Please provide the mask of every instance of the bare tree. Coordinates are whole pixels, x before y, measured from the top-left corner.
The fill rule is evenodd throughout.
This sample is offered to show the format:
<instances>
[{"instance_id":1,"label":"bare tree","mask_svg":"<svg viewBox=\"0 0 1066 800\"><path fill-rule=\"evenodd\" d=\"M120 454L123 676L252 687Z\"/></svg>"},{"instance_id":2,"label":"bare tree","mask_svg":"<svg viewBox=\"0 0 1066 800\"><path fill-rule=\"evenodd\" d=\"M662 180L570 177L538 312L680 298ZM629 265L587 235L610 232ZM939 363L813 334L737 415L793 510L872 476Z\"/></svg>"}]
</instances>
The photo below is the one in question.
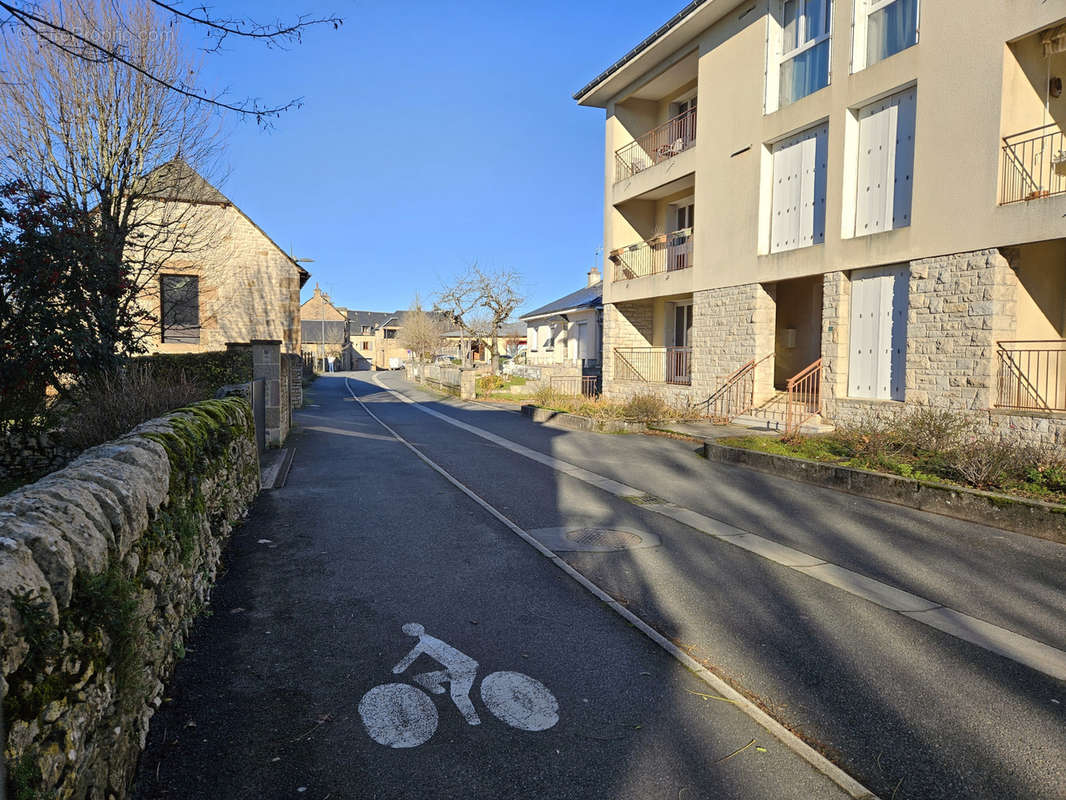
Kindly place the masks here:
<instances>
[{"instance_id":1,"label":"bare tree","mask_svg":"<svg viewBox=\"0 0 1066 800\"><path fill-rule=\"evenodd\" d=\"M224 94L210 92L198 85L195 74L174 74L140 58L137 50L126 47L121 37L115 37L114 31L80 28L78 16L62 13L65 9L32 0L21 2L0 0L0 10L9 15L0 24L10 35L13 30L32 39L37 46L60 51L71 57L90 64L119 64L135 72L164 91L216 108L252 117L260 122L302 105L302 99L293 99L278 105L263 105L257 100L227 101ZM206 36L205 52L217 53L225 40L231 37L261 42L270 47L284 47L299 43L305 30L326 24L337 30L344 22L336 15L318 18L303 15L288 21L259 22L247 17L214 16L207 5L186 9L179 3L160 0L141 0L140 6L155 12L169 26L184 22ZM75 0L77 5L92 4L97 0Z\"/></svg>"},{"instance_id":2,"label":"bare tree","mask_svg":"<svg viewBox=\"0 0 1066 800\"><path fill-rule=\"evenodd\" d=\"M413 304L404 318L404 324L400 334L402 344L415 355L420 364L425 362L427 356L432 357L440 348L443 338L443 328L440 316L429 313L423 310L420 299L416 294Z\"/></svg>"},{"instance_id":3,"label":"bare tree","mask_svg":"<svg viewBox=\"0 0 1066 800\"><path fill-rule=\"evenodd\" d=\"M469 354L466 347L466 339L471 331L469 318L481 304L481 285L479 278L477 265L476 264L449 282L444 284L435 296L434 310L440 312L451 322L458 327L460 334L460 357L464 365L469 365Z\"/></svg>"},{"instance_id":4,"label":"bare tree","mask_svg":"<svg viewBox=\"0 0 1066 800\"><path fill-rule=\"evenodd\" d=\"M490 328L487 340L492 359L492 373L497 373L499 366L500 345L499 336L500 328L513 314L524 300L524 296L520 293L521 276L513 270L499 270L492 272L485 272L475 266L476 283L479 288L480 304L485 310Z\"/></svg>"},{"instance_id":5,"label":"bare tree","mask_svg":"<svg viewBox=\"0 0 1066 800\"><path fill-rule=\"evenodd\" d=\"M0 172L58 198L81 215L107 268L108 279L83 287L86 323L93 326L101 360L136 349L152 318L150 296L161 268L185 270L196 263L196 253L225 238L225 232L206 227L204 209L226 201L203 180L218 150L218 124L213 111L190 96L174 93L165 84L195 77L197 69L182 47L179 26L168 23L152 4L136 0L50 0L34 5L51 18L61 18L75 33L55 33L55 46L45 47L8 25L0 37L0 60L9 79L0 89ZM113 43L140 67L116 59L87 60L79 52L77 43L84 38Z\"/></svg>"}]
</instances>

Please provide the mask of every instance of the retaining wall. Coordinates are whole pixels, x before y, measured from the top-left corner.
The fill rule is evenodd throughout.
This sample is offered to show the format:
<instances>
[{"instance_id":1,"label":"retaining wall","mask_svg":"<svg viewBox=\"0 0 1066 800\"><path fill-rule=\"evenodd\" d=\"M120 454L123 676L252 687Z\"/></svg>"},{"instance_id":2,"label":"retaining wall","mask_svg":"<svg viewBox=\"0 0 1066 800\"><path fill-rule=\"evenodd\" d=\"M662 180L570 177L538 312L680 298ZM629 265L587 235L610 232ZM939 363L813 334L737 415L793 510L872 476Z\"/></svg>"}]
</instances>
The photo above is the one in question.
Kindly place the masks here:
<instances>
[{"instance_id":1,"label":"retaining wall","mask_svg":"<svg viewBox=\"0 0 1066 800\"><path fill-rule=\"evenodd\" d=\"M234 522L241 518L260 487L252 411L243 398L206 401L143 424L123 438L86 451L66 467L0 499L0 688L6 725L5 755L9 797L74 798L124 798L148 732L149 720L161 701L165 681L183 652L183 641L193 620L207 602L222 550Z\"/></svg>"}]
</instances>

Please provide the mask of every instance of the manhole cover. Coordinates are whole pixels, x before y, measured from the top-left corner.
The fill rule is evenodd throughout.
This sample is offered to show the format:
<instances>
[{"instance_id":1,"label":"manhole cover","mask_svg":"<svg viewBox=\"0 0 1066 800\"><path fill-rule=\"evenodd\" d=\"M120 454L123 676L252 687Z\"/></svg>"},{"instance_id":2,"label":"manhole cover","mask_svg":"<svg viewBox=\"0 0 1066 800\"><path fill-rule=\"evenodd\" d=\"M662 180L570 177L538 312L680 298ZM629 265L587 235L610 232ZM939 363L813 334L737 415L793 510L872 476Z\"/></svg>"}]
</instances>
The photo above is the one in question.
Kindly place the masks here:
<instances>
[{"instance_id":1,"label":"manhole cover","mask_svg":"<svg viewBox=\"0 0 1066 800\"><path fill-rule=\"evenodd\" d=\"M586 546L610 548L628 548L637 546L642 543L642 537L636 534L626 531L592 527L567 532L564 537L572 543Z\"/></svg>"}]
</instances>

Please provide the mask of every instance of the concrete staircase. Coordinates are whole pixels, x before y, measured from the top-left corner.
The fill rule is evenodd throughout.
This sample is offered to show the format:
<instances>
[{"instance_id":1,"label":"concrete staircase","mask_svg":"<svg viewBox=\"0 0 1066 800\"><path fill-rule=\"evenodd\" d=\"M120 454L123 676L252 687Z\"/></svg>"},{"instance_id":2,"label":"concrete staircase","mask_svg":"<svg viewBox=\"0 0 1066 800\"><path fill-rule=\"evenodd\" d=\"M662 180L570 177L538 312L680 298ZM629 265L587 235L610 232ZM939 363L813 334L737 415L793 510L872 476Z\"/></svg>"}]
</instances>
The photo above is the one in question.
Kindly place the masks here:
<instances>
[{"instance_id":1,"label":"concrete staircase","mask_svg":"<svg viewBox=\"0 0 1066 800\"><path fill-rule=\"evenodd\" d=\"M735 417L731 420L731 424L754 430L784 432L786 421L786 391L776 391L774 395L761 405L753 409L746 414ZM808 434L828 433L834 430L833 426L824 422L820 415L816 415L804 423L799 429L799 433Z\"/></svg>"}]
</instances>

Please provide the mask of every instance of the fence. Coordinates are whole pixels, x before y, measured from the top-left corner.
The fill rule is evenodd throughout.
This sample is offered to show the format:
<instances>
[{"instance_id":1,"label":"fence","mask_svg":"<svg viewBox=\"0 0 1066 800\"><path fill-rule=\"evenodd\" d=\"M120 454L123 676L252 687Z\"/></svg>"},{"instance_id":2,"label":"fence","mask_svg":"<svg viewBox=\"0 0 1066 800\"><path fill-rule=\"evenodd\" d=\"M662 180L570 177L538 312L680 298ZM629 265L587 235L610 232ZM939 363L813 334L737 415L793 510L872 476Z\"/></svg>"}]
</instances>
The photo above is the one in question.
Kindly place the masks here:
<instances>
[{"instance_id":1,"label":"fence","mask_svg":"<svg viewBox=\"0 0 1066 800\"><path fill-rule=\"evenodd\" d=\"M1066 193L1066 136L1056 123L1004 137L1002 189L1001 204L1031 200Z\"/></svg>"},{"instance_id":2,"label":"fence","mask_svg":"<svg viewBox=\"0 0 1066 800\"><path fill-rule=\"evenodd\" d=\"M610 256L615 265L614 274L614 281L628 280L653 274L684 269L693 266L693 238L691 228L658 237L614 251Z\"/></svg>"},{"instance_id":3,"label":"fence","mask_svg":"<svg viewBox=\"0 0 1066 800\"><path fill-rule=\"evenodd\" d=\"M554 391L564 395L592 397L598 397L601 393L601 377L596 375L582 376L576 375L574 376L554 376L550 378L550 388Z\"/></svg>"},{"instance_id":4,"label":"fence","mask_svg":"<svg viewBox=\"0 0 1066 800\"><path fill-rule=\"evenodd\" d=\"M634 141L616 151L616 167L615 182L623 180L673 157L693 146L696 138L696 109L690 109L639 137Z\"/></svg>"},{"instance_id":5,"label":"fence","mask_svg":"<svg viewBox=\"0 0 1066 800\"><path fill-rule=\"evenodd\" d=\"M787 399L785 432L786 436L794 434L805 422L821 412L822 359L818 359L796 375L788 380L786 390Z\"/></svg>"},{"instance_id":6,"label":"fence","mask_svg":"<svg viewBox=\"0 0 1066 800\"><path fill-rule=\"evenodd\" d=\"M1002 408L1022 409L1044 411L1066 411L1066 340L1016 340L999 342L998 356L999 360L996 406Z\"/></svg>"},{"instance_id":7,"label":"fence","mask_svg":"<svg viewBox=\"0 0 1066 800\"><path fill-rule=\"evenodd\" d=\"M408 364L409 368L416 379L421 382L428 382L459 391L461 383L461 372L459 367L434 364L423 365L419 364Z\"/></svg>"}]
</instances>

